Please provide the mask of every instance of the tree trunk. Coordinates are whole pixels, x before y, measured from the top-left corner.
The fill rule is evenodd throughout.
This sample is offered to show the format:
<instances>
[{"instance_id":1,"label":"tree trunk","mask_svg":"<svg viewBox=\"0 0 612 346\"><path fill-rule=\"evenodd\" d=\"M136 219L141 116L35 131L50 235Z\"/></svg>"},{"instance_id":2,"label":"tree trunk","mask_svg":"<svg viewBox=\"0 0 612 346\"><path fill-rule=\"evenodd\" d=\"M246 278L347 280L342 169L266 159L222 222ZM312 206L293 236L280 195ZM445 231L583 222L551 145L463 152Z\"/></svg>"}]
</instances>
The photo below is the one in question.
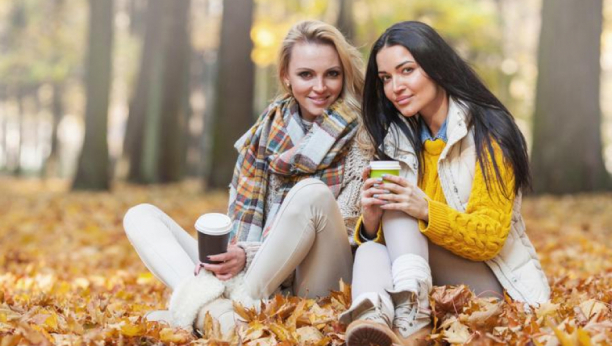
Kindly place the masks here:
<instances>
[{"instance_id":1,"label":"tree trunk","mask_svg":"<svg viewBox=\"0 0 612 346\"><path fill-rule=\"evenodd\" d=\"M604 166L602 154L600 97L600 47L602 28L602 0L580 2L572 0L543 0L542 20L538 61L538 71L532 164L534 176L534 189L536 193L546 193L561 194L603 190L609 186L609 177Z\"/></svg>"},{"instance_id":2,"label":"tree trunk","mask_svg":"<svg viewBox=\"0 0 612 346\"><path fill-rule=\"evenodd\" d=\"M59 148L58 127L64 113L62 97L63 99L63 85L59 82L55 82L53 85L53 94L51 107L52 113L51 147L50 152L43 165L42 171L44 177L55 177L59 176Z\"/></svg>"},{"instance_id":3,"label":"tree trunk","mask_svg":"<svg viewBox=\"0 0 612 346\"><path fill-rule=\"evenodd\" d=\"M180 180L184 172L186 144L185 131L188 108L184 99L189 93L189 68L191 48L190 41L190 27L189 22L190 0L175 0L167 3L168 37L164 46L165 53L163 87L161 114L161 137L164 143L160 149L160 157L158 165L159 175L159 182L166 183Z\"/></svg>"},{"instance_id":4,"label":"tree trunk","mask_svg":"<svg viewBox=\"0 0 612 346\"><path fill-rule=\"evenodd\" d=\"M72 186L74 190L108 190L110 187L109 156L107 140L107 125L109 98L112 70L113 18L113 0L90 0L90 23L87 60L86 93L85 136L75 179Z\"/></svg>"},{"instance_id":5,"label":"tree trunk","mask_svg":"<svg viewBox=\"0 0 612 346\"><path fill-rule=\"evenodd\" d=\"M24 141L24 135L25 129L24 124L25 120L24 99L25 95L24 88L20 86L17 89L17 95L16 95L18 123L19 135L19 139L16 146L14 156L14 164L12 170L12 174L15 176L20 176L22 173L21 158L21 154L22 148Z\"/></svg>"},{"instance_id":6,"label":"tree trunk","mask_svg":"<svg viewBox=\"0 0 612 346\"><path fill-rule=\"evenodd\" d=\"M354 22L353 19L352 0L339 0L339 7L338 16L336 24L337 28L341 31L349 42L353 42L355 34Z\"/></svg>"},{"instance_id":7,"label":"tree trunk","mask_svg":"<svg viewBox=\"0 0 612 346\"><path fill-rule=\"evenodd\" d=\"M213 129L212 158L206 185L213 188L226 187L231 180L237 154L233 146L235 142L249 127L253 120L254 65L250 58L253 45L250 36L254 5L252 0L235 0L224 2L219 57L219 70L217 82L217 91L216 108Z\"/></svg>"},{"instance_id":8,"label":"tree trunk","mask_svg":"<svg viewBox=\"0 0 612 346\"><path fill-rule=\"evenodd\" d=\"M183 174L185 145L184 132L187 109L184 98L188 91L190 39L189 32L189 20L190 0L178 0L172 1L150 0L149 4L141 64L135 95L131 104L124 150L130 161L129 180L138 183L159 183L172 182L181 179Z\"/></svg>"},{"instance_id":9,"label":"tree trunk","mask_svg":"<svg viewBox=\"0 0 612 346\"><path fill-rule=\"evenodd\" d=\"M130 104L129 113L124 142L124 155L129 158L129 167L128 180L132 182L143 183L141 165L143 150L148 98L148 90L151 82L153 69L154 57L158 55L160 48L157 40L158 40L162 32L160 24L163 12L163 3L159 0L149 0L148 7L146 11L146 26L145 35L140 62L140 69L134 95Z\"/></svg>"}]
</instances>

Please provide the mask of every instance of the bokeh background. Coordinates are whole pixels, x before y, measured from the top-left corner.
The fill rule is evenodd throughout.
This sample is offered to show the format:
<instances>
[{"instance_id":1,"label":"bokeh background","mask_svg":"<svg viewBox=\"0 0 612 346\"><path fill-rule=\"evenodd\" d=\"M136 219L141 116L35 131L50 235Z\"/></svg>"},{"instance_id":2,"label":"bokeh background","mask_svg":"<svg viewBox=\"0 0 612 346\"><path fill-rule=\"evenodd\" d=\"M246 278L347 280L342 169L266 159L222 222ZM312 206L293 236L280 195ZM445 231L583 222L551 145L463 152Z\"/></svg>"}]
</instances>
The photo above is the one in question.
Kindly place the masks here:
<instances>
[{"instance_id":1,"label":"bokeh background","mask_svg":"<svg viewBox=\"0 0 612 346\"><path fill-rule=\"evenodd\" d=\"M514 115L532 150L536 192L566 193L608 189L612 165L612 0L382 0L0 0L0 175L71 180L75 189L110 189L117 180L148 184L198 178L207 187L225 187L229 183L236 154L232 145L278 91L275 62L279 45L290 26L302 19L318 19L337 25L367 58L371 44L389 25L402 20L420 20L433 26L458 50Z\"/></svg>"}]
</instances>

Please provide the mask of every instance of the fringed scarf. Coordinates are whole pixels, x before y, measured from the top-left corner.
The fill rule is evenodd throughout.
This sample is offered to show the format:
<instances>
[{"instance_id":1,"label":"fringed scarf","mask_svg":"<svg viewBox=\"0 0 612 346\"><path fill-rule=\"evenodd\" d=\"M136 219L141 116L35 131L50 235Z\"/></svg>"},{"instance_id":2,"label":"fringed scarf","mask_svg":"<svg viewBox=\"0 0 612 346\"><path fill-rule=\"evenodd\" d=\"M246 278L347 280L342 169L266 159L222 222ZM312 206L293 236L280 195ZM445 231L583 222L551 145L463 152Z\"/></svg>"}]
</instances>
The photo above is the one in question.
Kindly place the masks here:
<instances>
[{"instance_id":1,"label":"fringed scarf","mask_svg":"<svg viewBox=\"0 0 612 346\"><path fill-rule=\"evenodd\" d=\"M357 132L357 114L349 109L341 100L337 101L320 116L316 118L310 131L305 131L299 113L299 107L294 98L289 97L274 102L263 113L252 128L234 144L239 153L230 188L229 216L233 219L233 226L230 238L234 241L263 241L267 235L277 212L289 190L300 181L307 178L316 178L327 184L337 198L341 188L344 168L344 158L348 148L348 144ZM282 176L282 186L273 198L273 204L266 215L266 197L270 173Z\"/></svg>"}]
</instances>

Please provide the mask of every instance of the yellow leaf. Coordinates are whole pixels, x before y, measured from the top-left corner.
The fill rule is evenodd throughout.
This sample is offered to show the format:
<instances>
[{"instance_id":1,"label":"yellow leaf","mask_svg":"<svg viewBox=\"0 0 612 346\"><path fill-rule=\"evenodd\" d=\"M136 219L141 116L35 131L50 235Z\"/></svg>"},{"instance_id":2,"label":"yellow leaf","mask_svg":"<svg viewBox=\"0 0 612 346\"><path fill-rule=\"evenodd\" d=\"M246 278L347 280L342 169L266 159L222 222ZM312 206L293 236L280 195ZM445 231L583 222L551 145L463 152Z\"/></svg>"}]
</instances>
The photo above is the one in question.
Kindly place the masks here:
<instances>
[{"instance_id":1,"label":"yellow leaf","mask_svg":"<svg viewBox=\"0 0 612 346\"><path fill-rule=\"evenodd\" d=\"M574 344L571 339L570 335L569 335L553 324L552 320L549 318L547 321L548 326L552 328L554 332L555 335L559 341L562 346L573 346Z\"/></svg>"},{"instance_id":2,"label":"yellow leaf","mask_svg":"<svg viewBox=\"0 0 612 346\"><path fill-rule=\"evenodd\" d=\"M296 329L296 332L298 341L302 344L307 343L317 343L323 338L323 334L316 328L312 326L307 326Z\"/></svg>"},{"instance_id":3,"label":"yellow leaf","mask_svg":"<svg viewBox=\"0 0 612 346\"><path fill-rule=\"evenodd\" d=\"M577 331L578 341L581 346L590 346L592 345L591 338L588 332L581 328L578 328Z\"/></svg>"},{"instance_id":4,"label":"yellow leaf","mask_svg":"<svg viewBox=\"0 0 612 346\"><path fill-rule=\"evenodd\" d=\"M140 325L133 324L129 322L125 322L121 327L120 330L122 335L130 337L135 336L141 335L143 332L143 327Z\"/></svg>"},{"instance_id":5,"label":"yellow leaf","mask_svg":"<svg viewBox=\"0 0 612 346\"><path fill-rule=\"evenodd\" d=\"M536 315L538 318L542 318L548 316L548 315L552 315L559 309L560 305L561 304L555 304L551 302L548 301L543 303L536 309Z\"/></svg>"},{"instance_id":6,"label":"yellow leaf","mask_svg":"<svg viewBox=\"0 0 612 346\"><path fill-rule=\"evenodd\" d=\"M277 323L271 323L269 326L270 331L277 337L279 341L287 341L291 339L291 333L287 330L285 326Z\"/></svg>"},{"instance_id":7,"label":"yellow leaf","mask_svg":"<svg viewBox=\"0 0 612 346\"><path fill-rule=\"evenodd\" d=\"M601 311L606 311L607 309L606 305L603 303L594 299L590 299L580 304L579 306L584 315L589 319Z\"/></svg>"},{"instance_id":8,"label":"yellow leaf","mask_svg":"<svg viewBox=\"0 0 612 346\"><path fill-rule=\"evenodd\" d=\"M448 342L452 344L466 344L470 339L471 334L470 333L468 327L463 324L458 320L454 320L450 325L448 329L443 331L444 339Z\"/></svg>"},{"instance_id":9,"label":"yellow leaf","mask_svg":"<svg viewBox=\"0 0 612 346\"><path fill-rule=\"evenodd\" d=\"M189 333L183 330L178 330L171 328L163 328L159 334L161 342L181 344L188 343L192 339Z\"/></svg>"}]
</instances>

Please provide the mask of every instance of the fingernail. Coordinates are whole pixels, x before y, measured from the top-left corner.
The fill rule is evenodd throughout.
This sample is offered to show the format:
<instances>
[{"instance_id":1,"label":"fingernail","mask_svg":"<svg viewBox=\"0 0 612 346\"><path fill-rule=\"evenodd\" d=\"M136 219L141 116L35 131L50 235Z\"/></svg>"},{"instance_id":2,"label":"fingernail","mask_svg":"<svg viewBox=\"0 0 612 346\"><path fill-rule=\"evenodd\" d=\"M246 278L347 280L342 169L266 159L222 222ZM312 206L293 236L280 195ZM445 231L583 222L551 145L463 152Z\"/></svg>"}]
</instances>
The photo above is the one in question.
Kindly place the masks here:
<instances>
[{"instance_id":1,"label":"fingernail","mask_svg":"<svg viewBox=\"0 0 612 346\"><path fill-rule=\"evenodd\" d=\"M388 190L383 190L383 193L388 194L391 192Z\"/></svg>"},{"instance_id":2,"label":"fingernail","mask_svg":"<svg viewBox=\"0 0 612 346\"><path fill-rule=\"evenodd\" d=\"M373 184L373 187L378 187L381 185L379 184Z\"/></svg>"},{"instance_id":3,"label":"fingernail","mask_svg":"<svg viewBox=\"0 0 612 346\"><path fill-rule=\"evenodd\" d=\"M383 182L383 178L377 178L377 181L382 182ZM387 175L385 174L382 176L384 177Z\"/></svg>"},{"instance_id":4,"label":"fingernail","mask_svg":"<svg viewBox=\"0 0 612 346\"><path fill-rule=\"evenodd\" d=\"M380 196L378 194L374 194L373 197L373 198L377 198Z\"/></svg>"}]
</instances>

